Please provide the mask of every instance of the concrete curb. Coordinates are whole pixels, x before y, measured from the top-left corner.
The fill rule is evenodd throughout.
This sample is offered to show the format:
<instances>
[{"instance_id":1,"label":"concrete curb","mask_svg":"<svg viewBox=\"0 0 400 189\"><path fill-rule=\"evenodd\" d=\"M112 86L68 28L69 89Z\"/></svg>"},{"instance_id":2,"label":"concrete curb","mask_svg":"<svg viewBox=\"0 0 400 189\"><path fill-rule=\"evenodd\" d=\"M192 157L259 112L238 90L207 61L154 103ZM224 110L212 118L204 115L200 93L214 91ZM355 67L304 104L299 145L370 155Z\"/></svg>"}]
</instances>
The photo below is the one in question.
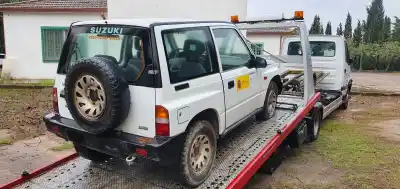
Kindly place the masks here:
<instances>
[{"instance_id":1,"label":"concrete curb","mask_svg":"<svg viewBox=\"0 0 400 189\"><path fill-rule=\"evenodd\" d=\"M39 89L52 88L53 86L40 85L30 84L0 84L0 88L11 89Z\"/></svg>"}]
</instances>

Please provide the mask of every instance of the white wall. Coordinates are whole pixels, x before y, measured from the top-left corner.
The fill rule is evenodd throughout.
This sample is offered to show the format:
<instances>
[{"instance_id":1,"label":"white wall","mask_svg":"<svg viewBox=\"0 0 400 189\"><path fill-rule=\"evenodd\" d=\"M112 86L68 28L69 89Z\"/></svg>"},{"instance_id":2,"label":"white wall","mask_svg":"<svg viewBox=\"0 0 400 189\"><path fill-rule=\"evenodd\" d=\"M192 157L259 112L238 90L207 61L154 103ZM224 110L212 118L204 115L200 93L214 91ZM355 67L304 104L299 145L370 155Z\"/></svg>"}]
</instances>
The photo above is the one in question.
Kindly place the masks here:
<instances>
[{"instance_id":1,"label":"white wall","mask_svg":"<svg viewBox=\"0 0 400 189\"><path fill-rule=\"evenodd\" d=\"M264 45L264 49L274 55L279 55L280 53L280 46L281 36L279 35L250 35L248 33L246 38L250 41L256 43L263 43Z\"/></svg>"},{"instance_id":2,"label":"white wall","mask_svg":"<svg viewBox=\"0 0 400 189\"><path fill-rule=\"evenodd\" d=\"M107 0L108 8L108 14L109 18L181 18L201 20L220 20L229 21L231 15L239 15L239 17L244 19L247 14L247 0L198 0L196 1L190 0L122 0Z\"/></svg>"},{"instance_id":3,"label":"white wall","mask_svg":"<svg viewBox=\"0 0 400 189\"><path fill-rule=\"evenodd\" d=\"M41 31L41 26L64 26L68 27L73 21L94 20L102 19L99 13L27 13L5 12L4 15L5 42L6 50L6 58L12 60L7 62L7 70L12 77L32 79L39 79L54 78L56 73L57 63L42 63L42 56Z\"/></svg>"}]
</instances>

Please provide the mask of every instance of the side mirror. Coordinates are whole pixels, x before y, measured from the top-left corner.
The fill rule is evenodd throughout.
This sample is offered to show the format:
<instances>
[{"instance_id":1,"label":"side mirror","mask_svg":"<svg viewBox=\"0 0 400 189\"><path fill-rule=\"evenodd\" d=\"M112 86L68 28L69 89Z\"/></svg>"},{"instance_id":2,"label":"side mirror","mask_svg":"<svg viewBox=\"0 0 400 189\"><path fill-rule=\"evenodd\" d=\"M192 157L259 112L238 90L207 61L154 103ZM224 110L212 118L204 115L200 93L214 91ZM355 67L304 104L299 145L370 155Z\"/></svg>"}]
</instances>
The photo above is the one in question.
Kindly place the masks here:
<instances>
[{"instance_id":1,"label":"side mirror","mask_svg":"<svg viewBox=\"0 0 400 189\"><path fill-rule=\"evenodd\" d=\"M267 67L267 61L263 58L259 57L255 57L257 58L250 60L250 66L256 68L263 68Z\"/></svg>"}]
</instances>

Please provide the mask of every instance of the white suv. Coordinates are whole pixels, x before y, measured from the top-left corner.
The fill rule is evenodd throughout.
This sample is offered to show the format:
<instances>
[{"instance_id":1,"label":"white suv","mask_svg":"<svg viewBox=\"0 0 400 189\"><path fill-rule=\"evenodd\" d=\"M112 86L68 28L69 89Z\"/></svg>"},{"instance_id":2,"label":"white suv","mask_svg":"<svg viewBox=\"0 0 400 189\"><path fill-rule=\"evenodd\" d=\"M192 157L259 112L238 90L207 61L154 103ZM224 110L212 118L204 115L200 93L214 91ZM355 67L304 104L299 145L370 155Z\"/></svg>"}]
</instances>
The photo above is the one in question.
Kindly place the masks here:
<instances>
[{"instance_id":1,"label":"white suv","mask_svg":"<svg viewBox=\"0 0 400 189\"><path fill-rule=\"evenodd\" d=\"M55 112L44 117L48 130L63 138L73 142L78 153L85 158L96 161L104 160L112 156L124 159L129 162L138 157L149 159L177 167L182 176L182 181L189 186L197 186L207 178L213 165L217 148L217 139L223 136L234 128L255 115L258 120L267 120L274 115L278 95L283 88L277 65L268 65L265 59L255 56L242 35L234 24L227 22L201 22L187 21L173 22L165 20L133 19L125 20L107 20L80 22L72 24L60 58L55 85L53 92Z\"/></svg>"}]
</instances>

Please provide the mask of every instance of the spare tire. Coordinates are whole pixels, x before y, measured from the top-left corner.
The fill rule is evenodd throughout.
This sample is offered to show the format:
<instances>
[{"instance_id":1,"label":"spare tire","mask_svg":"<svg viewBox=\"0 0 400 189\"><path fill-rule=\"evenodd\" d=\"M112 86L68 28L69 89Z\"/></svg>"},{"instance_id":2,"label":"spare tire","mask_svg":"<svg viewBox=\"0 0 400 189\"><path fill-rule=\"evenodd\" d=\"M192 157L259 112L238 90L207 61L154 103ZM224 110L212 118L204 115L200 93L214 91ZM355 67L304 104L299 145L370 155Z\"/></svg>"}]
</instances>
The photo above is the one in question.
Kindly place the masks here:
<instances>
[{"instance_id":1,"label":"spare tire","mask_svg":"<svg viewBox=\"0 0 400 189\"><path fill-rule=\"evenodd\" d=\"M124 79L122 71L115 59L100 57L91 57L79 61L70 68L66 74L65 87L65 97L68 109L76 122L84 129L94 134L100 134L121 124L123 120L125 120L129 112L130 104L130 97L129 86L125 79Z\"/></svg>"}]
</instances>

